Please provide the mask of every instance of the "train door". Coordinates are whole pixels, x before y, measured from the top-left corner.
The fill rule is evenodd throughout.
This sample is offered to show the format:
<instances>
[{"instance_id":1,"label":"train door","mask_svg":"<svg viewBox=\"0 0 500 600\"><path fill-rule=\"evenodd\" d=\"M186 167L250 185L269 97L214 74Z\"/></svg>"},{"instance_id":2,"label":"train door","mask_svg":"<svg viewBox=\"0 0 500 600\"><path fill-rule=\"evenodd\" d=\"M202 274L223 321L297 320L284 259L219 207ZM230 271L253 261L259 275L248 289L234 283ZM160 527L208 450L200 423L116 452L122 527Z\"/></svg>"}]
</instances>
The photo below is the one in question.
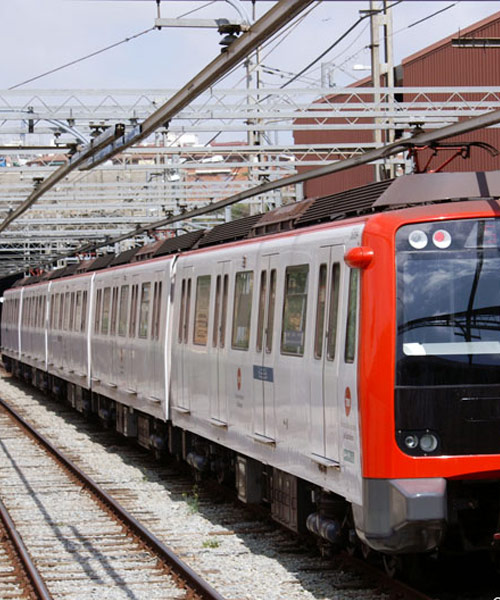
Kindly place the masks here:
<instances>
[{"instance_id":1,"label":"train door","mask_svg":"<svg viewBox=\"0 0 500 600\"><path fill-rule=\"evenodd\" d=\"M338 346L338 332L340 293L343 267L344 245L321 247L317 253L316 272L315 322L313 355L310 360L311 388L311 433L310 437L312 456L317 462L326 466L337 466L339 462L339 425L338 404L339 366L342 358Z\"/></svg>"},{"instance_id":2,"label":"train door","mask_svg":"<svg viewBox=\"0 0 500 600\"><path fill-rule=\"evenodd\" d=\"M152 382L152 399L159 402L165 395L164 359L163 342L160 337L162 312L162 308L164 303L163 279L161 269L154 272L153 287L153 301L151 323L151 342L153 371Z\"/></svg>"},{"instance_id":3,"label":"train door","mask_svg":"<svg viewBox=\"0 0 500 600\"><path fill-rule=\"evenodd\" d=\"M225 359L227 352L226 346L227 342L227 314L229 295L229 281L230 261L222 261L218 263L215 285L214 320L212 334L212 344L215 349L215 363L216 381L214 393L210 396L210 416L216 423L227 424L227 374L226 370L227 362Z\"/></svg>"},{"instance_id":4,"label":"train door","mask_svg":"<svg viewBox=\"0 0 500 600\"><path fill-rule=\"evenodd\" d=\"M273 347L279 340L274 339L274 327L276 319L276 305L278 254L262 255L261 266L258 276L258 310L255 354L256 360L253 366L254 398L254 434L264 441L274 442L275 437L275 405L274 370L275 363L274 358L275 353Z\"/></svg>"},{"instance_id":5,"label":"train door","mask_svg":"<svg viewBox=\"0 0 500 600\"><path fill-rule=\"evenodd\" d=\"M176 405L178 408L187 412L190 410L190 373L188 367L189 360L190 322L193 291L193 266L187 266L179 269L180 289L180 301L179 318L177 336L177 394Z\"/></svg>"},{"instance_id":6,"label":"train door","mask_svg":"<svg viewBox=\"0 0 500 600\"><path fill-rule=\"evenodd\" d=\"M133 394L137 393L137 375L138 365L137 361L141 359L137 350L138 322L140 284L141 285L140 277L135 273L130 280L130 304L128 326L128 341L125 361L126 369L126 389L129 393Z\"/></svg>"}]
</instances>

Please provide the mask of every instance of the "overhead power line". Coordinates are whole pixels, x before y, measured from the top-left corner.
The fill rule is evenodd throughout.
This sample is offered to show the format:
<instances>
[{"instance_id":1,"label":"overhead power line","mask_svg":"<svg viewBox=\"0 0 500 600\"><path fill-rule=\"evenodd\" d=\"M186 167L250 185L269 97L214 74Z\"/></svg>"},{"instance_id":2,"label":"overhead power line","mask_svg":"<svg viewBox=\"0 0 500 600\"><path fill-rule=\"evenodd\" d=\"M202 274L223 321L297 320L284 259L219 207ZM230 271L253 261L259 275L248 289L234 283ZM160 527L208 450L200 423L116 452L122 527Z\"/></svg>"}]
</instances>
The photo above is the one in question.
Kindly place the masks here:
<instances>
[{"instance_id":1,"label":"overhead power line","mask_svg":"<svg viewBox=\"0 0 500 600\"><path fill-rule=\"evenodd\" d=\"M8 88L9 90L13 90L27 84L74 65L96 56L119 46L125 43L138 38L154 30L155 26L133 35L99 50L93 52L87 55L55 68L33 77Z\"/></svg>"}]
</instances>

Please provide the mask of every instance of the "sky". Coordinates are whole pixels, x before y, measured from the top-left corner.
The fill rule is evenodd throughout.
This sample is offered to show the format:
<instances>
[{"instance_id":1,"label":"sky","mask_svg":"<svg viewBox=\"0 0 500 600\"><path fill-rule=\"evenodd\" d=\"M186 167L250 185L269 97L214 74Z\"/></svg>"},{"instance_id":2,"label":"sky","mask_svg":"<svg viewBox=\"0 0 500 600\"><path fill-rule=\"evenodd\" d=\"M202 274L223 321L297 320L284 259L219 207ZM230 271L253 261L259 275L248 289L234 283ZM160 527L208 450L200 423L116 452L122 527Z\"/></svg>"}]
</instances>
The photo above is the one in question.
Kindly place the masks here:
<instances>
[{"instance_id":1,"label":"sky","mask_svg":"<svg viewBox=\"0 0 500 600\"><path fill-rule=\"evenodd\" d=\"M153 27L157 9L154 0L1 0L0 5L0 90L5 90L48 71L102 49ZM89 59L25 85L18 89L108 89L112 88L179 89L220 53L220 35L214 30L169 28L149 32ZM268 68L263 77L263 85L278 86L317 57L358 19L360 11L368 8L369 2L323 0L304 12L300 23L262 50L262 63ZM500 10L500 1L462 1L456 2L403 1L393 8L393 41L395 64L399 63L403 58ZM352 70L355 64L370 65L368 20L366 20L322 60L334 64L332 78L337 85L347 85L368 74ZM252 2L248 0L190 1L161 0L161 17L176 17L204 6L191 14L192 18L239 18L233 5L238 4L252 18ZM321 79L319 63L302 82L302 87ZM226 86L244 85L242 69L225 82ZM257 17L270 8L274 2L257 0L255 9ZM430 17L420 24L412 25L424 17ZM447 8L439 14L430 15Z\"/></svg>"}]
</instances>

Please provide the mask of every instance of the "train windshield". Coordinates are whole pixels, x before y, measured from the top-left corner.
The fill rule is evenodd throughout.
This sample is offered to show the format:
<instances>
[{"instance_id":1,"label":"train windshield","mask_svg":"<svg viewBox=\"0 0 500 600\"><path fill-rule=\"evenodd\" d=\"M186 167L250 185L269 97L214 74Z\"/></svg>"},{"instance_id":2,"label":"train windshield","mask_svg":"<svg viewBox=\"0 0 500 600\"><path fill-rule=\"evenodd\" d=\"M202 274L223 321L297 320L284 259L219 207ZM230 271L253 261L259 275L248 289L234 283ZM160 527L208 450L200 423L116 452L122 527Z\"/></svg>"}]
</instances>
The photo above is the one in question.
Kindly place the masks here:
<instances>
[{"instance_id":1,"label":"train windshield","mask_svg":"<svg viewBox=\"0 0 500 600\"><path fill-rule=\"evenodd\" d=\"M396 237L397 259L397 351L396 386L419 386L500 384L500 219L452 221L406 226L399 230Z\"/></svg>"}]
</instances>

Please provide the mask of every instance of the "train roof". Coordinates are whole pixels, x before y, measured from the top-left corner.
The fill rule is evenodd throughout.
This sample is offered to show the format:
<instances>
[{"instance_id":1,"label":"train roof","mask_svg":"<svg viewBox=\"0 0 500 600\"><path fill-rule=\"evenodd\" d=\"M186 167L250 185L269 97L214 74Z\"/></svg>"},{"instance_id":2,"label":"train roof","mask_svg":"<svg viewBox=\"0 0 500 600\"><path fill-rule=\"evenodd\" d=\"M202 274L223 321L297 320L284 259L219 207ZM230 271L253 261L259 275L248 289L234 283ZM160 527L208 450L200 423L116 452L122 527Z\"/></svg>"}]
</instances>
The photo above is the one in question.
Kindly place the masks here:
<instances>
[{"instance_id":1,"label":"train roof","mask_svg":"<svg viewBox=\"0 0 500 600\"><path fill-rule=\"evenodd\" d=\"M139 248L133 248L117 255L107 254L53 271L43 276L25 277L16 282L15 287L34 284L41 280L51 280L67 276L75 272L79 274L147 259L252 238L298 229L326 222L411 206L442 202L500 198L500 171L485 172L429 173L408 175L373 183L334 194L305 200L279 207L269 212L252 215L216 226L209 230L196 230Z\"/></svg>"}]
</instances>

